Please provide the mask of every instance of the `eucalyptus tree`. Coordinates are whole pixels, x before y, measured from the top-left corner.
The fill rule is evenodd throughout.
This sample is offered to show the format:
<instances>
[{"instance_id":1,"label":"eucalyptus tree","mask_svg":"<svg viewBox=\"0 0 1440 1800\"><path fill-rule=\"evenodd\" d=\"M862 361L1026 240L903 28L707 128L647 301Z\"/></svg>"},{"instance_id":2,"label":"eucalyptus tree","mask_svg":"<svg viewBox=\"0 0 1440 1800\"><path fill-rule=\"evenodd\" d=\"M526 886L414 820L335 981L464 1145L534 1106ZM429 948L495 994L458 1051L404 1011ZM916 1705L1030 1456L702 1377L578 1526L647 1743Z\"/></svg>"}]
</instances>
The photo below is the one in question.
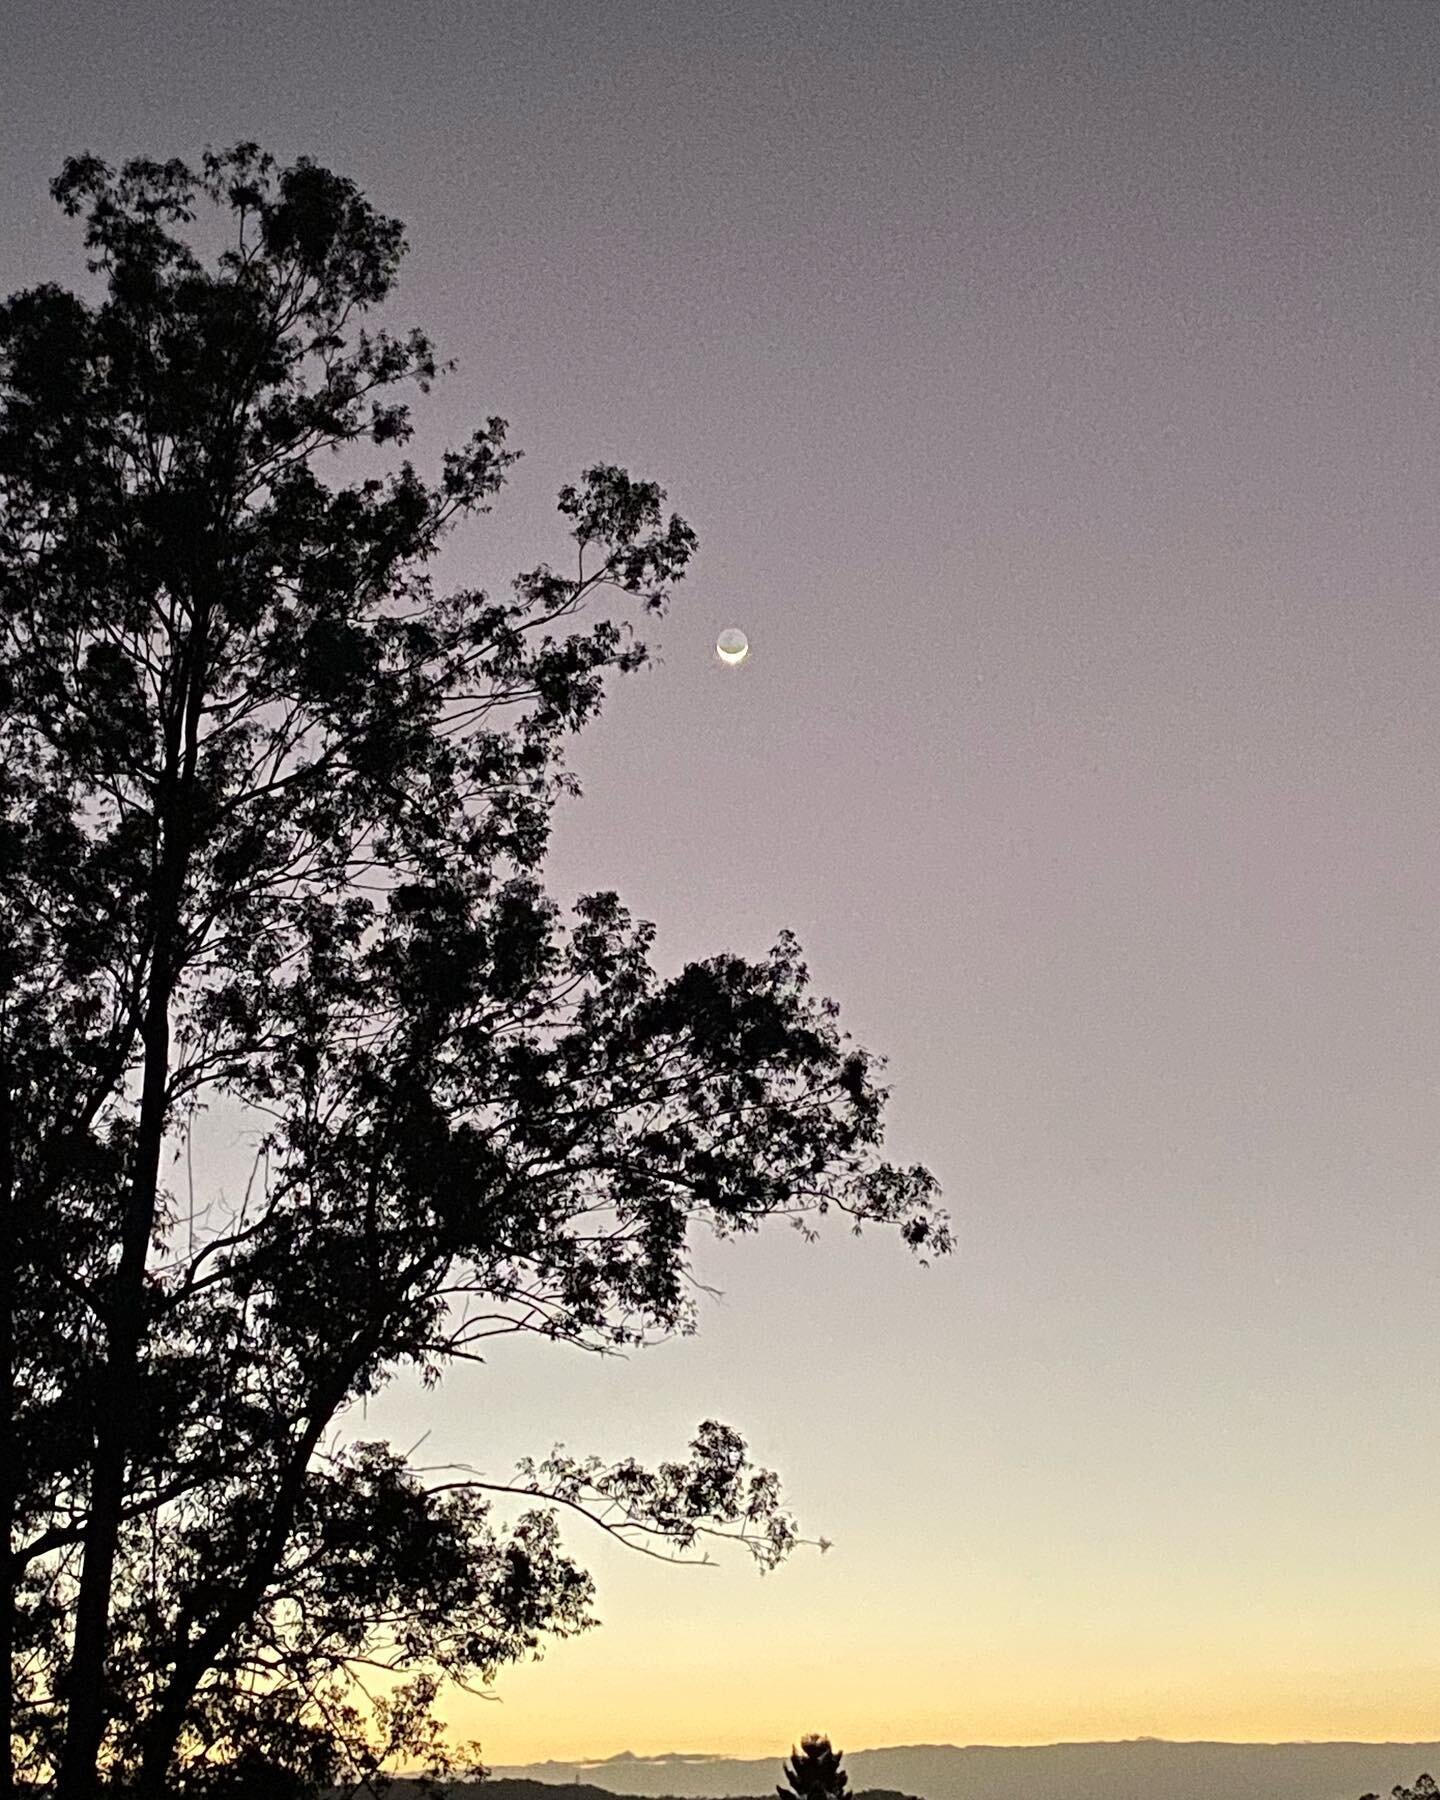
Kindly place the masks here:
<instances>
[{"instance_id":1,"label":"eucalyptus tree","mask_svg":"<svg viewBox=\"0 0 1440 1800\"><path fill-rule=\"evenodd\" d=\"M556 1518L570 1508L659 1555L696 1552L706 1533L737 1537L767 1566L797 1541L776 1484L728 1427L706 1423L683 1459L652 1469L554 1454L491 1486L530 1497L516 1517L478 1476L429 1474L387 1444L354 1442L347 1411L406 1368L434 1381L499 1333L612 1350L690 1325L692 1240L833 1210L892 1226L922 1255L950 1243L929 1171L884 1162L877 1063L843 1034L787 934L763 960L720 953L662 980L649 958L654 933L607 891L558 905L540 882L553 808L575 786L565 741L599 714L607 680L647 661L635 624L663 612L697 545L656 484L599 463L558 495L568 562L523 571L504 592L435 593L427 566L456 522L488 509L516 455L491 417L425 481L412 466L334 486L316 470L320 451L409 441L408 382L427 393L439 370L430 340L359 325L392 289L405 237L346 180L304 158L284 169L248 142L201 163L69 159L51 193L84 227L96 298L47 284L0 306L0 1178L6 1200L11 1554L6 1765L80 1800L111 1779L143 1794L342 1782L437 1740L430 1704L444 1681L473 1682L591 1622L589 1577L565 1553ZM228 1201L199 1168L206 1205L186 1217L171 1176L201 1108L221 1100L257 1123L255 1179ZM203 201L218 214L225 248L207 265L185 231ZM368 1706L360 1684L377 1665L403 1684Z\"/></svg>"}]
</instances>

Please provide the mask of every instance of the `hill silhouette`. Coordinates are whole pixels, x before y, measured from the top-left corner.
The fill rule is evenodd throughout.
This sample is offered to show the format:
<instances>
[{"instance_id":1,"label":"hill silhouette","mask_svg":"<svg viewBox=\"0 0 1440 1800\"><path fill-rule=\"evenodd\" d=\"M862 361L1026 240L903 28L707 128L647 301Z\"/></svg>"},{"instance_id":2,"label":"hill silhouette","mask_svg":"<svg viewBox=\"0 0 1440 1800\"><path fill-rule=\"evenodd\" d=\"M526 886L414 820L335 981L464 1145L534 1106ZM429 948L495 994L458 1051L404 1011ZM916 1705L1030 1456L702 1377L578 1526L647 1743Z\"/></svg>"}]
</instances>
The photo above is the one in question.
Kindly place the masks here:
<instances>
[{"instance_id":1,"label":"hill silhouette","mask_svg":"<svg viewBox=\"0 0 1440 1800\"><path fill-rule=\"evenodd\" d=\"M1039 1746L919 1745L847 1751L845 1758L858 1799L863 1795L921 1795L926 1800L1357 1800L1366 1792L1386 1796L1395 1785L1412 1786L1422 1770L1440 1776L1440 1742L1406 1743L1323 1742L1278 1744L1174 1741L1144 1738L1114 1742L1078 1742ZM555 1790L562 1787L565 1800L742 1800L772 1796L787 1744L776 1757L747 1760L683 1753L641 1758L630 1753L592 1763L497 1767L484 1785L484 1800L559 1800Z\"/></svg>"}]
</instances>

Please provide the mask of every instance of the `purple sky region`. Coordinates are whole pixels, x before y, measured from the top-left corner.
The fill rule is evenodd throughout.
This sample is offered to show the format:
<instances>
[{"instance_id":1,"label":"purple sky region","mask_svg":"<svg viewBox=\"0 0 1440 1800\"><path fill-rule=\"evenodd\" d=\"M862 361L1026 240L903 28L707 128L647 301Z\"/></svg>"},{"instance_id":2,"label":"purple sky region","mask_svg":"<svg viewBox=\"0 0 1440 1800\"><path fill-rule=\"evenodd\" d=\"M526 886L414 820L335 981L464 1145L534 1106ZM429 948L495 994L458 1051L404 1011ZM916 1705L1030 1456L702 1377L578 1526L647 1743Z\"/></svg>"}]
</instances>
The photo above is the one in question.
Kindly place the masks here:
<instances>
[{"instance_id":1,"label":"purple sky region","mask_svg":"<svg viewBox=\"0 0 1440 1800\"><path fill-rule=\"evenodd\" d=\"M722 3L55 5L9 0L0 70L0 264L5 292L48 279L86 286L79 232L45 193L67 153L185 158L252 137L285 162L309 153L405 221L412 249L382 323L424 326L460 368L414 405L421 472L493 411L527 452L496 512L450 540L437 585L492 585L565 548L554 490L602 457L659 479L702 543L647 671L623 683L573 756L587 795L560 814L548 879L558 898L610 886L659 930L663 965L725 948L760 955L788 925L857 1039L890 1056L892 1155L936 1170L957 1224L959 1254L924 1272L884 1235L806 1245L785 1229L697 1256L720 1289L697 1337L614 1365L513 1346L429 1396L402 1385L356 1426L496 1470L559 1439L601 1453L672 1454L702 1416L733 1422L784 1475L806 1526L837 1541L762 1582L737 1558L718 1571L660 1571L578 1537L600 1580L603 1630L501 1680L502 1707L455 1710L495 1762L683 1748L780 1755L804 1729L863 1744L1119 1736L1434 1737L1440 1377L1433 1313L1440 1230L1440 966L1437 962L1440 495L1440 6L1429 0ZM244 1179L235 1122L213 1123L209 1179ZM744 667L719 668L714 636L733 623L751 639Z\"/></svg>"}]
</instances>

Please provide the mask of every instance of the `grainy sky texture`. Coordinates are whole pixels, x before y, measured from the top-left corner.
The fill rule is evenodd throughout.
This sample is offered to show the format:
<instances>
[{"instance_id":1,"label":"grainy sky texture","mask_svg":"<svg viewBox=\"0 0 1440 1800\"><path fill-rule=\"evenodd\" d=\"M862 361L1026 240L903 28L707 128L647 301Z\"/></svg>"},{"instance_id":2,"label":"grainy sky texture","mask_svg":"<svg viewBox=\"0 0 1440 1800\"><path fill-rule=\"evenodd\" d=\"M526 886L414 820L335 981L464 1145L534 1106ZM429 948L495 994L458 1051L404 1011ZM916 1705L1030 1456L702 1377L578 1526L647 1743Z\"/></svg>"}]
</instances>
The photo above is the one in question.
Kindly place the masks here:
<instances>
[{"instance_id":1,"label":"grainy sky texture","mask_svg":"<svg viewBox=\"0 0 1440 1800\"><path fill-rule=\"evenodd\" d=\"M553 491L598 457L659 478L703 542L648 671L624 684L575 757L588 794L561 817L550 874L557 896L609 885L659 927L664 964L726 948L759 955L790 925L851 1030L892 1062L892 1155L931 1163L957 1220L960 1254L925 1273L889 1238L773 1234L699 1257L717 1287L699 1337L618 1364L512 1348L431 1396L391 1395L364 1426L498 1472L524 1451L674 1452L702 1416L733 1422L783 1475L805 1525L837 1541L761 1581L748 1566L666 1571L575 1535L599 1578L604 1629L500 1680L501 1705L454 1709L494 1762L680 1748L768 1755L815 1728L846 1745L1116 1737L1433 1738L1440 1723L1440 1339L1440 967L1437 963L1440 620L1440 5L1434 0L906 0L794 5L737 0L82 5L9 0L0 70L0 285L85 281L79 234L44 191L70 152L186 158L252 136L284 162L310 153L406 222L413 249L383 323L425 326L461 367L417 410L420 467L496 410L528 453L498 511L451 540L440 584L493 583L563 547ZM714 634L734 623L752 640L743 669L717 666Z\"/></svg>"}]
</instances>

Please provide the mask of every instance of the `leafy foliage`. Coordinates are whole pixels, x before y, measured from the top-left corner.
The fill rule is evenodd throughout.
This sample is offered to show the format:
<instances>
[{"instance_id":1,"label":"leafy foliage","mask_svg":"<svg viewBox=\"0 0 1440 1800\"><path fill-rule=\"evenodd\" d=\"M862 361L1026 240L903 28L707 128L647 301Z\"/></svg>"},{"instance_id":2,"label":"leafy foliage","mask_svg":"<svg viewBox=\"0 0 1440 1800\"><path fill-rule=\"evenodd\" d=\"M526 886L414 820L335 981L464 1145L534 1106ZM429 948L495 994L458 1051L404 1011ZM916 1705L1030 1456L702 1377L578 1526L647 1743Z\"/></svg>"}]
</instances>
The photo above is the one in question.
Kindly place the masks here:
<instances>
[{"instance_id":1,"label":"leafy foliage","mask_svg":"<svg viewBox=\"0 0 1440 1800\"><path fill-rule=\"evenodd\" d=\"M1435 1800L1440 1791L1432 1777L1427 1773L1422 1773L1413 1788L1408 1788L1398 1784L1391 1789L1391 1800ZM1379 1796L1372 1792L1361 1797L1361 1800L1379 1800Z\"/></svg>"},{"instance_id":2,"label":"leafy foliage","mask_svg":"<svg viewBox=\"0 0 1440 1800\"><path fill-rule=\"evenodd\" d=\"M85 230L107 297L95 307L52 285L0 303L0 1164L14 1274L14 1711L20 1772L87 1796L99 1766L142 1792L228 1793L262 1772L271 1793L372 1778L388 1754L442 1754L429 1708L442 1682L474 1683L592 1622L590 1580L562 1550L556 1512L581 1511L626 1541L671 1556L730 1535L770 1568L797 1542L773 1475L752 1468L735 1433L707 1422L679 1463L605 1466L557 1451L506 1480L433 1480L387 1445L346 1439L345 1411L407 1367L433 1381L495 1336L523 1332L604 1352L693 1326L691 1241L828 1212L891 1226L922 1255L950 1245L930 1173L879 1161L883 1099L875 1061L844 1037L787 933L762 962L721 953L662 980L648 957L655 933L608 892L579 897L565 917L539 881L554 804L577 790L563 746L600 712L607 677L641 668L648 654L620 610L662 613L697 544L658 486L600 462L559 494L574 572L536 565L497 600L478 588L436 598L424 569L453 523L488 509L516 456L493 417L425 483L413 469L330 488L312 467L320 449L405 445L412 427L396 386L437 378L431 343L354 324L390 292L405 240L347 181L303 159L288 170L247 143L186 165L70 159L51 191ZM183 1207L163 1176L217 1098L256 1124L256 1167L246 1194ZM182 235L201 198L230 215L230 245L207 270ZM361 1684L368 1670L403 1684L372 1707Z\"/></svg>"}]
</instances>

